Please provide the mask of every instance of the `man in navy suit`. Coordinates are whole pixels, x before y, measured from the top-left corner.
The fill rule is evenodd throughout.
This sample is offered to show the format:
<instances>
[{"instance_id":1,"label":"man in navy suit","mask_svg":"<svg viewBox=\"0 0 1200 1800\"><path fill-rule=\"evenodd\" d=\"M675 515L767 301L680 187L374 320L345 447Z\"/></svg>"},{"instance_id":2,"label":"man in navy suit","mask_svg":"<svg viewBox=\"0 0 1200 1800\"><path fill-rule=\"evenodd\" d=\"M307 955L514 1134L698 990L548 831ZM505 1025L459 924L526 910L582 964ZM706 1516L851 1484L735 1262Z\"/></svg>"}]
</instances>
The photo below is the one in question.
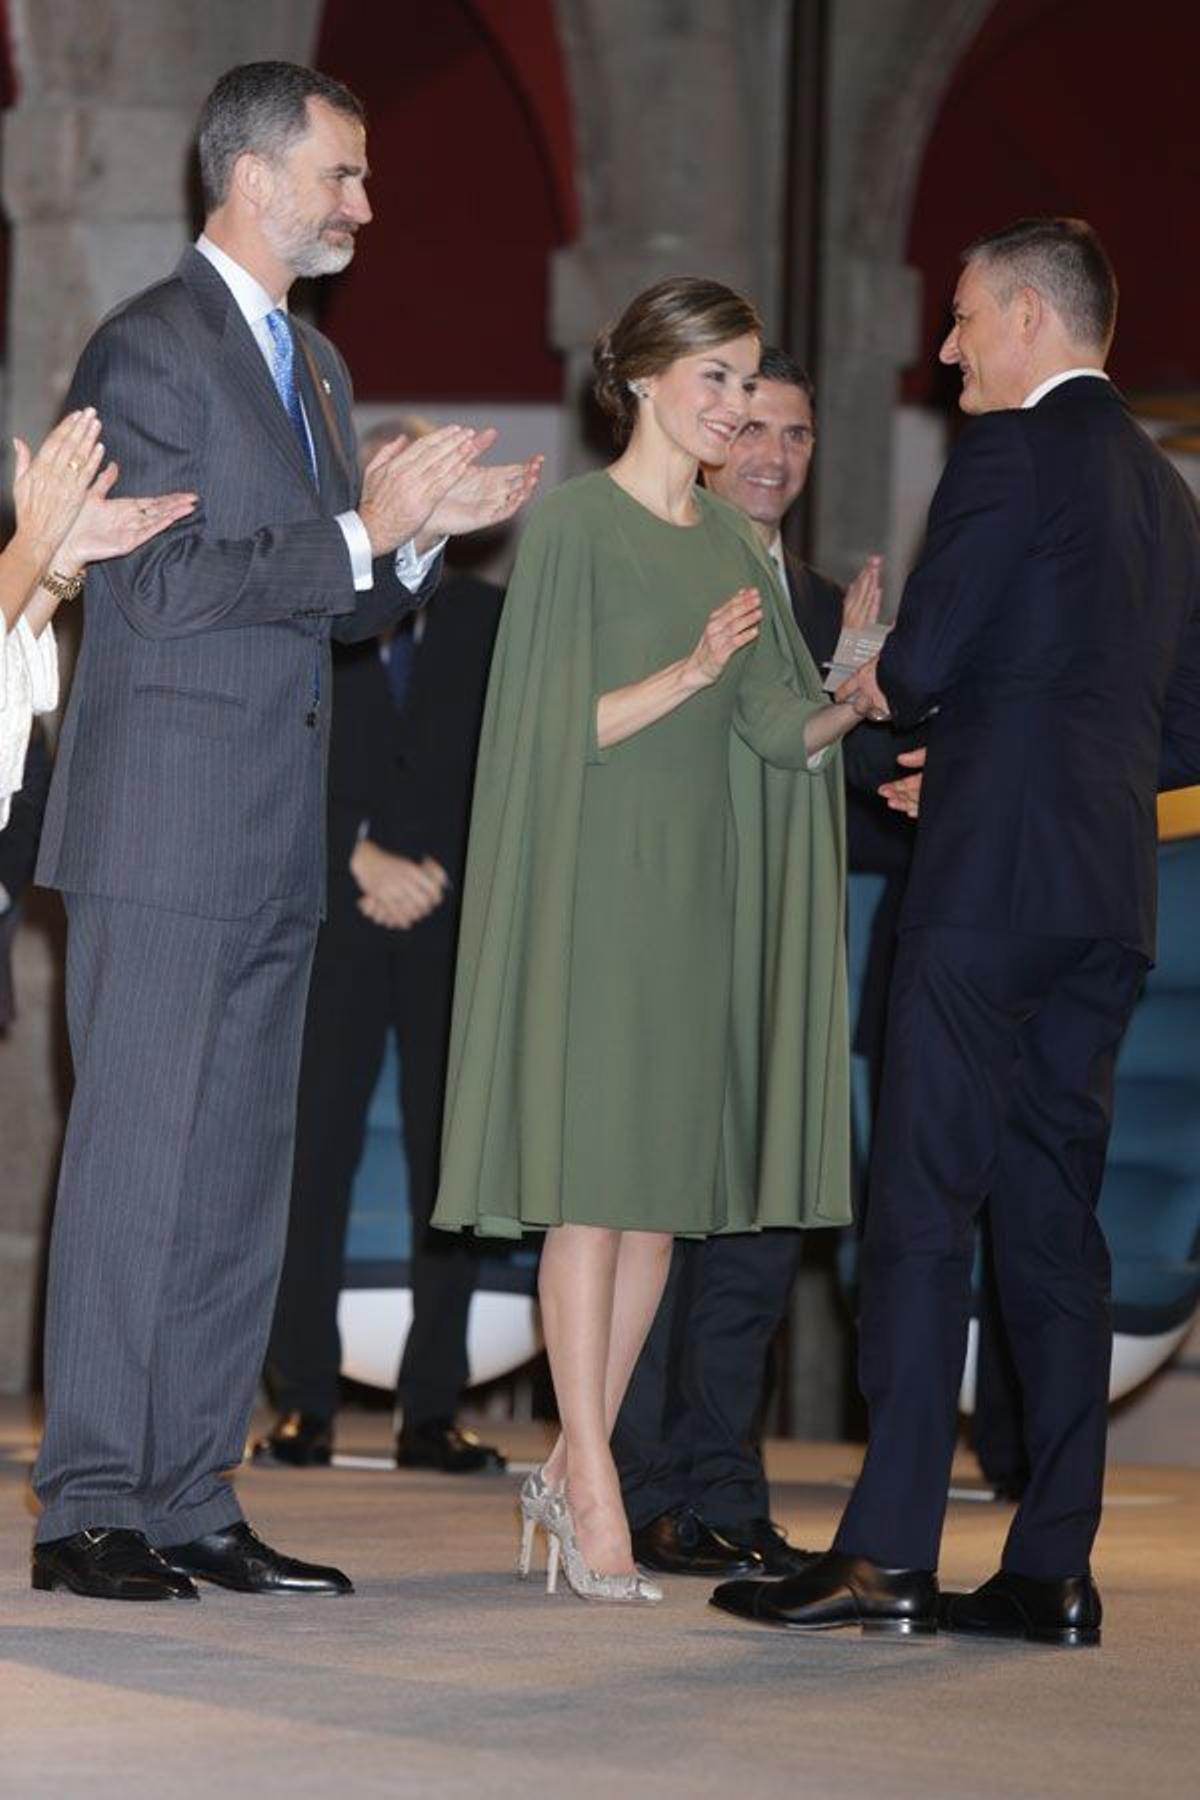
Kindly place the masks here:
<instances>
[{"instance_id":1,"label":"man in navy suit","mask_svg":"<svg viewBox=\"0 0 1200 1800\"><path fill-rule=\"evenodd\" d=\"M1101 1611L1088 1560L1100 1517L1111 1340L1108 1251L1094 1214L1109 1136L1114 1058L1155 945L1156 789L1200 780L1200 515L1183 481L1135 423L1103 371L1116 317L1116 279L1094 232L1081 220L1026 220L967 249L942 360L962 369L962 410L978 417L961 435L932 504L926 545L879 663L848 684L866 713L932 717L913 868L901 918L863 1253L860 1374L872 1421L866 1460L830 1552L780 1584L728 1583L713 1598L728 1611L801 1630L845 1624L902 1633L937 1629L937 1566L966 1340L975 1219L988 1200L1000 1298L1023 1393L1030 1480L1009 1532L999 1573L974 1593L941 1602L950 1629L1076 1645L1099 1642Z\"/></svg>"}]
</instances>

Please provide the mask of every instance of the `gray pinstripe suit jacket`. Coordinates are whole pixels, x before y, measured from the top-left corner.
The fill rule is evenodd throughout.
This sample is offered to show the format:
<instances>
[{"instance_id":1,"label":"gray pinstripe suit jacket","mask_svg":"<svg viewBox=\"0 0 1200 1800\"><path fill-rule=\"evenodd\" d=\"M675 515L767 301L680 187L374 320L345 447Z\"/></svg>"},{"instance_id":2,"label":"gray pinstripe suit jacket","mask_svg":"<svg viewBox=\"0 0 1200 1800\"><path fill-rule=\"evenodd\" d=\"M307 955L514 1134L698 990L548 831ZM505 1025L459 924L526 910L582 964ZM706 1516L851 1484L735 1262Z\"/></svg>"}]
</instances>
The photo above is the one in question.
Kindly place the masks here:
<instances>
[{"instance_id":1,"label":"gray pinstripe suit jacket","mask_svg":"<svg viewBox=\"0 0 1200 1800\"><path fill-rule=\"evenodd\" d=\"M83 642L60 744L37 872L42 884L217 918L246 917L271 898L294 897L319 909L325 896L324 789L328 739L329 639L369 637L417 603L396 578L391 557L376 560L374 590L355 595L346 545L335 516L357 503L350 382L339 354L316 330L295 323L312 352L338 420L341 446L332 445L303 355L295 365L317 453L319 492L257 344L225 283L202 254L189 247L173 275L124 304L101 325L82 354L67 405L96 405L109 451L121 463L119 493L199 492L197 513L126 559L97 565L88 578Z\"/></svg>"}]
</instances>

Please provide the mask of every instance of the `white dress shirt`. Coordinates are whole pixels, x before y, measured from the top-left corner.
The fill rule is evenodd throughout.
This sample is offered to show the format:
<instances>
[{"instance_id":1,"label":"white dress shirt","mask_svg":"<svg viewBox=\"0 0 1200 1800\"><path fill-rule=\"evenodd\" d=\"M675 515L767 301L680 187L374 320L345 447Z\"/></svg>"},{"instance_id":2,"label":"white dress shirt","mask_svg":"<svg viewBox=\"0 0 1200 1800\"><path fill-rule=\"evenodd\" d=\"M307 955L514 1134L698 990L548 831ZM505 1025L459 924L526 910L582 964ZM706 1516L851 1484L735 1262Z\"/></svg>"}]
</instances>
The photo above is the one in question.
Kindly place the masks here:
<instances>
[{"instance_id":1,"label":"white dress shirt","mask_svg":"<svg viewBox=\"0 0 1200 1800\"><path fill-rule=\"evenodd\" d=\"M37 637L23 615L9 632L0 618L0 829L7 823L12 795L20 788L33 715L53 710L58 702L58 667L56 645L52 628L48 622Z\"/></svg>"},{"instance_id":2,"label":"white dress shirt","mask_svg":"<svg viewBox=\"0 0 1200 1800\"><path fill-rule=\"evenodd\" d=\"M273 345L266 319L269 312L287 309L269 294L252 274L201 232L195 244L225 282L256 341L274 381ZM368 533L357 511L349 510L335 517L346 541L356 592L373 588L372 553ZM395 552L396 577L411 591L416 592L443 546L445 539L425 553L418 553L411 540ZM317 465L310 428L301 395L300 402L313 466Z\"/></svg>"},{"instance_id":3,"label":"white dress shirt","mask_svg":"<svg viewBox=\"0 0 1200 1800\"><path fill-rule=\"evenodd\" d=\"M1104 371L1096 367L1076 367L1058 373L1048 378L1037 386L1022 402L1022 409L1032 408L1053 389L1071 380L1086 377L1108 381L1109 377Z\"/></svg>"}]
</instances>

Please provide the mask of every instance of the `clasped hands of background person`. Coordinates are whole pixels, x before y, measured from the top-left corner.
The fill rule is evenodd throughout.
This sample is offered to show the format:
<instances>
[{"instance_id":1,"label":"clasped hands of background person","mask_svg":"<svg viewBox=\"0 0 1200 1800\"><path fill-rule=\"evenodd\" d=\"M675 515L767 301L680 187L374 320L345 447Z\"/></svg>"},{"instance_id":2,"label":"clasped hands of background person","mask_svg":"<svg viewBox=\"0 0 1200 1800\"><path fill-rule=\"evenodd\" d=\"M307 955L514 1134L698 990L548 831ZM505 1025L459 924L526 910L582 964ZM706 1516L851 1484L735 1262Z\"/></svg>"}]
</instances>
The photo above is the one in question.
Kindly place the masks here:
<instances>
[{"instance_id":1,"label":"clasped hands of background person","mask_svg":"<svg viewBox=\"0 0 1200 1800\"><path fill-rule=\"evenodd\" d=\"M496 442L497 430L447 425L413 439L403 434L383 445L365 469L359 511L375 555L385 554L411 541L423 553L443 538L495 527L514 515L534 492L545 458L538 454L519 464L480 466L477 460Z\"/></svg>"},{"instance_id":2,"label":"clasped hands of background person","mask_svg":"<svg viewBox=\"0 0 1200 1800\"><path fill-rule=\"evenodd\" d=\"M370 922L388 929L407 930L435 911L445 898L451 884L446 871L434 858L427 856L419 862L384 849L368 838L363 838L356 845L350 860L350 871L360 890L358 909Z\"/></svg>"}]
</instances>

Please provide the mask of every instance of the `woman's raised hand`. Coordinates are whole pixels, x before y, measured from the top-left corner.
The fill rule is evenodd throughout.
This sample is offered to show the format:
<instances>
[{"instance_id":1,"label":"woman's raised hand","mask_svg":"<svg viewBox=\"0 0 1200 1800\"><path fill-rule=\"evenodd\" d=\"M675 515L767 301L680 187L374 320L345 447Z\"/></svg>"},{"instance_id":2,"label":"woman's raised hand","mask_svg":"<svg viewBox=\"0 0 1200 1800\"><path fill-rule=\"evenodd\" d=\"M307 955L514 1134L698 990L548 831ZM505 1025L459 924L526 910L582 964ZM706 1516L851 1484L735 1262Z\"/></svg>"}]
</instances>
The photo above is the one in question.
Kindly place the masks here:
<instances>
[{"instance_id":1,"label":"woman's raised hand","mask_svg":"<svg viewBox=\"0 0 1200 1800\"><path fill-rule=\"evenodd\" d=\"M755 639L758 634L762 616L762 601L757 587L747 587L740 590L711 612L702 637L687 661L688 670L698 685L707 686L716 682L735 653Z\"/></svg>"},{"instance_id":2,"label":"woman's raised hand","mask_svg":"<svg viewBox=\"0 0 1200 1800\"><path fill-rule=\"evenodd\" d=\"M123 557L194 511L199 497L193 493L179 492L143 497L110 498L111 490L118 478L118 465L111 461L96 477L85 495L72 527L54 552L54 565L60 573L71 575L87 563Z\"/></svg>"},{"instance_id":3,"label":"woman's raised hand","mask_svg":"<svg viewBox=\"0 0 1200 1800\"><path fill-rule=\"evenodd\" d=\"M103 459L104 448L100 440L100 421L93 407L68 414L48 435L35 456L23 439L14 438L15 466L13 498L18 532L22 533L47 564L75 521Z\"/></svg>"}]
</instances>

